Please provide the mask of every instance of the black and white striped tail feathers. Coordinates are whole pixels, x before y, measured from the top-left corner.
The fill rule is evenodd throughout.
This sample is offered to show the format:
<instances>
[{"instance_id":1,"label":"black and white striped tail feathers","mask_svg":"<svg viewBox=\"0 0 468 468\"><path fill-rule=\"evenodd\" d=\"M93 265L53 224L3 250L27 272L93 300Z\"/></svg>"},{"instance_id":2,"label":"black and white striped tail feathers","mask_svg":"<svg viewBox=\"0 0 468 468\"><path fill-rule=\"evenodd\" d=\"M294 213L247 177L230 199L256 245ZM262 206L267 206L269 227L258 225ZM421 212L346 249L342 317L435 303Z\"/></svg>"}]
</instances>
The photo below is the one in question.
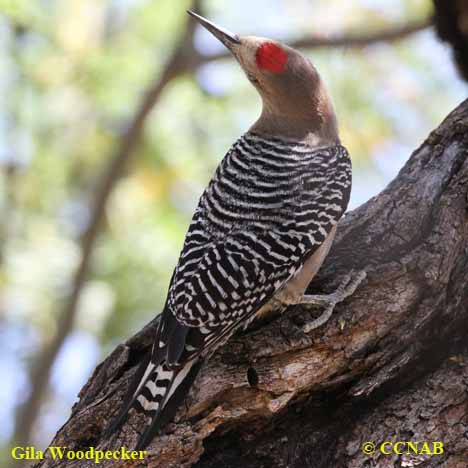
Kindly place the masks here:
<instances>
[{"instance_id":1,"label":"black and white striped tail feathers","mask_svg":"<svg viewBox=\"0 0 468 468\"><path fill-rule=\"evenodd\" d=\"M129 387L120 412L106 431L107 435L118 431L126 421L132 408L146 415L150 421L140 438L137 445L136 450L142 450L150 443L153 438L174 416L199 371L202 361L196 355L191 359L185 359L183 363L177 364L185 345L186 327L175 321L172 314L166 310L161 315L161 321L151 353L142 361Z\"/></svg>"},{"instance_id":2,"label":"black and white striped tail feathers","mask_svg":"<svg viewBox=\"0 0 468 468\"><path fill-rule=\"evenodd\" d=\"M187 394L200 368L201 361L196 358L192 360L184 363L182 367L171 369L164 363L160 364L151 370L152 364L148 366L149 374L142 382L134 397L132 405L137 411L141 411L152 419L151 421L141 436L135 449L140 450L144 449L151 441L158 432L166 426L175 415L177 410Z\"/></svg>"}]
</instances>

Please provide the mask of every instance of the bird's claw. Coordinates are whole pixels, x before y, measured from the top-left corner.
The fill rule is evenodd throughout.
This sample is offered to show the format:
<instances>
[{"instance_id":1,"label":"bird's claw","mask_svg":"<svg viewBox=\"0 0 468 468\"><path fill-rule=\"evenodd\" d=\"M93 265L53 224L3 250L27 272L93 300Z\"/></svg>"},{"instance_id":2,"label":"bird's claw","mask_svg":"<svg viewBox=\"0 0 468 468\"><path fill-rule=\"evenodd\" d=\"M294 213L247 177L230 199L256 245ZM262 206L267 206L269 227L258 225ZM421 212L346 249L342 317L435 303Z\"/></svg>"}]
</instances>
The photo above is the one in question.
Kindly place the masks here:
<instances>
[{"instance_id":1,"label":"bird's claw","mask_svg":"<svg viewBox=\"0 0 468 468\"><path fill-rule=\"evenodd\" d=\"M305 333L308 333L314 329L319 327L326 323L331 316L336 305L344 300L355 292L357 288L367 276L366 271L363 270L356 272L353 269L350 273L346 274L344 278L338 287L333 293L326 295L303 295L302 297L297 303L306 307L315 306L324 306L326 307L322 314L317 318L307 323L303 327Z\"/></svg>"}]
</instances>

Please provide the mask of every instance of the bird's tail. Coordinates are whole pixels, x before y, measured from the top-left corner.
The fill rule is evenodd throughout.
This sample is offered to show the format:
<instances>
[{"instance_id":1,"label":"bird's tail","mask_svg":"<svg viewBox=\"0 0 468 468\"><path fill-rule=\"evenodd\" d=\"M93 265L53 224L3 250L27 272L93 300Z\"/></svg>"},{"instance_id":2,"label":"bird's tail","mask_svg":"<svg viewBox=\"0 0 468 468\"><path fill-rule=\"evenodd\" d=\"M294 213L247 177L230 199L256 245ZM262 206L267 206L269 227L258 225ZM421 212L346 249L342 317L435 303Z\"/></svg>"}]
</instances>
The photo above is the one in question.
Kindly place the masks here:
<instances>
[{"instance_id":1,"label":"bird's tail","mask_svg":"<svg viewBox=\"0 0 468 468\"><path fill-rule=\"evenodd\" d=\"M150 443L152 439L174 416L178 408L187 394L201 366L201 359L195 358L184 363L179 367L168 367L165 361L156 363L151 359L143 361L136 373L120 413L106 431L107 435L117 431L125 423L131 408L144 413L152 420L141 436L135 450L142 450Z\"/></svg>"}]
</instances>

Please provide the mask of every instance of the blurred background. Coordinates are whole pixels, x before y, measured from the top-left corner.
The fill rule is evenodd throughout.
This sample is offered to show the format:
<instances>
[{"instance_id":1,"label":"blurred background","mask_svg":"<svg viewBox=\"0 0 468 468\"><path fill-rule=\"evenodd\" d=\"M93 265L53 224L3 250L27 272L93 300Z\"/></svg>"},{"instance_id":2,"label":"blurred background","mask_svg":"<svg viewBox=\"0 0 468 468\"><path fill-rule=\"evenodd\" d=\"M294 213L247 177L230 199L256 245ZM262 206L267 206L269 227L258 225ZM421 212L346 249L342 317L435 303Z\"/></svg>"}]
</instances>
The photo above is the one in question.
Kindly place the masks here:
<instances>
[{"instance_id":1,"label":"blurred background","mask_svg":"<svg viewBox=\"0 0 468 468\"><path fill-rule=\"evenodd\" d=\"M320 71L334 99L343 141L353 157L354 175L351 210L379 192L393 179L413 151L468 92L457 76L449 49L439 42L431 26L432 4L431 0L197 0L0 0L0 455L0 463L9 464L8 446L13 442L44 448L69 415L71 406L96 365L118 344L133 334L160 311L188 224L201 192L231 143L253 123L260 111L260 100L234 61L225 55L222 45L191 21L184 11L191 7L233 32L271 37L292 44L299 42Z\"/></svg>"}]
</instances>

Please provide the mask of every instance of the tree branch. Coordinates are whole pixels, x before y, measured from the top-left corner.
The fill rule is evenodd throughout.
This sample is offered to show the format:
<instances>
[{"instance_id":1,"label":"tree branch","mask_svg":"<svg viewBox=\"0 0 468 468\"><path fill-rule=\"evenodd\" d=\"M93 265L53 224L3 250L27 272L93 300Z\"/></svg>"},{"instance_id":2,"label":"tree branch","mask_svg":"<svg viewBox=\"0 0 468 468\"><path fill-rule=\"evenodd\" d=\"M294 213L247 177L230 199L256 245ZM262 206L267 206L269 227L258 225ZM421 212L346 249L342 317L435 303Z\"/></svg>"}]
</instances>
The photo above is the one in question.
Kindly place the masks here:
<instances>
[{"instance_id":1,"label":"tree branch","mask_svg":"<svg viewBox=\"0 0 468 468\"><path fill-rule=\"evenodd\" d=\"M219 350L202 370L186 404L167 432L152 442L144 466L153 467L231 467L249 466L302 467L357 466L348 455L361 436L351 431L370 421L382 421L382 400L391 408L418 404L409 386L415 380L424 404L431 405L434 425L439 414L447 414L446 400L429 398L433 388L424 387L424 383L438 381L450 374L452 386L463 389L468 386L464 371L458 374L449 366L443 367L435 377L425 376L455 352L466 352L466 334L468 330L468 208L468 100L458 107L412 156L398 176L381 194L347 215L340 225L334 246L310 292L331 289L339 283L341 275L352 269L367 269L368 279L353 296L338 307L332 320L324 327L306 335L297 330L310 313L298 308L256 330L235 337ZM100 365L84 388L69 420L51 443L77 450L93 446L103 450L134 447L144 423L141 415L133 414L119 435L103 440L102 432L119 408L140 355L149 348L156 320L140 333L118 348ZM464 445L455 443L448 452L423 466L438 466L451 457L463 457ZM464 426L460 424L443 437L447 444L463 437ZM424 417L410 419L413 434L426 433ZM378 430L379 438L394 435L393 424L388 424ZM250 385L246 374L257 374L258 385ZM72 463L55 461L54 466L67 467ZM462 405L468 400L464 398L450 398ZM406 428L404 417L398 421L402 431ZM80 467L91 467L92 463L81 461ZM49 466L45 459L36 466Z\"/></svg>"},{"instance_id":2,"label":"tree branch","mask_svg":"<svg viewBox=\"0 0 468 468\"><path fill-rule=\"evenodd\" d=\"M416 22L393 27L372 33L366 33L358 35L345 34L326 37L322 36L308 36L292 41L286 41L291 47L299 49L332 48L342 47L351 48L361 48L377 44L383 42L393 42L404 39L411 35L429 28L434 24L432 18L427 18ZM192 66L199 66L216 60L225 59L230 57L230 52L223 51L219 53L210 55L204 55L200 54L194 62Z\"/></svg>"}]
</instances>

